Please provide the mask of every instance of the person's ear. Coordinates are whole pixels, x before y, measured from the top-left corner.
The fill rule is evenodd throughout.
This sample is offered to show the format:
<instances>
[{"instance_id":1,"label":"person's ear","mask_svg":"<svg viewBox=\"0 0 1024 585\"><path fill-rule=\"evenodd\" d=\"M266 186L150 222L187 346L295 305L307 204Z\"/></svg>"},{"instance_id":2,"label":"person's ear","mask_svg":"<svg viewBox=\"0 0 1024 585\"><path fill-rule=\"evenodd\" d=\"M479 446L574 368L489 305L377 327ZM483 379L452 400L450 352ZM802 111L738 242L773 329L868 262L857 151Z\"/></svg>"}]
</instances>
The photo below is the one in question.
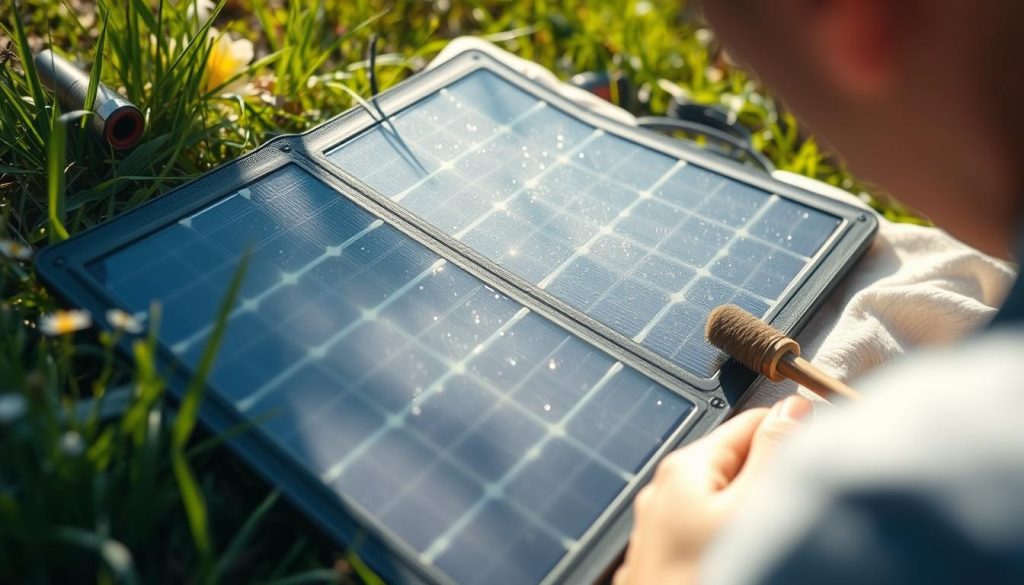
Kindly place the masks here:
<instances>
[{"instance_id":1,"label":"person's ear","mask_svg":"<svg viewBox=\"0 0 1024 585\"><path fill-rule=\"evenodd\" d=\"M835 86L836 91L854 98L867 99L878 97L889 87L895 73L898 45L896 37L900 26L899 7L903 2L893 0L807 0L814 23L810 28L812 49L819 51L818 61L824 69L819 73Z\"/></svg>"}]
</instances>

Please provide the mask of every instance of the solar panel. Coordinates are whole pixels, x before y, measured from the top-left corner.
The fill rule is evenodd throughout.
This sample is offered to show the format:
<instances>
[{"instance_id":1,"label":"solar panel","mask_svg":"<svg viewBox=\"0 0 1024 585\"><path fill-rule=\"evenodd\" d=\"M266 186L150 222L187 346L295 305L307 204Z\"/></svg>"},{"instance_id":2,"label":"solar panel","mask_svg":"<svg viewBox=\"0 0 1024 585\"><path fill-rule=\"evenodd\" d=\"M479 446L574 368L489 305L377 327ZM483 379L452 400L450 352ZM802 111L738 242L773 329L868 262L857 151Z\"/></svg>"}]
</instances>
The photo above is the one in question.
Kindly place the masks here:
<instances>
[{"instance_id":1,"label":"solar panel","mask_svg":"<svg viewBox=\"0 0 1024 585\"><path fill-rule=\"evenodd\" d=\"M302 136L282 138L153 202L37 254L37 272L62 297L102 318L110 306L144 314L154 300L162 305L159 361L172 393L180 396L207 343L223 296L243 257L250 261L208 384L201 417L213 432L237 431L227 439L231 448L338 542L350 547L391 582L526 583L594 580L622 549L629 532L631 499L666 452L681 442L703 435L725 417L754 381L701 341L704 317L716 305L733 301L794 332L870 240L875 223L861 212L582 111L482 54L471 51ZM121 337L120 350L131 351L131 338Z\"/></svg>"},{"instance_id":2,"label":"solar panel","mask_svg":"<svg viewBox=\"0 0 1024 585\"><path fill-rule=\"evenodd\" d=\"M493 73L481 69L327 152L329 160L448 234L540 288L702 378L712 378L726 357L703 340L703 325L710 311L721 304L734 303L759 316L768 315L840 225L838 217L778 196L601 130L523 91Z\"/></svg>"},{"instance_id":3,"label":"solar panel","mask_svg":"<svg viewBox=\"0 0 1024 585\"><path fill-rule=\"evenodd\" d=\"M362 209L308 173L292 165L90 265L90 270L128 310L144 311L153 298L163 303L166 324L160 339L190 366L195 366L214 322L216 307L244 251L251 248L250 275L231 314L222 352L212 375L212 388L259 424L270 439L307 466L311 472L403 540L423 559L463 583L537 583L603 512L693 408L693 404L500 293Z\"/></svg>"}]
</instances>

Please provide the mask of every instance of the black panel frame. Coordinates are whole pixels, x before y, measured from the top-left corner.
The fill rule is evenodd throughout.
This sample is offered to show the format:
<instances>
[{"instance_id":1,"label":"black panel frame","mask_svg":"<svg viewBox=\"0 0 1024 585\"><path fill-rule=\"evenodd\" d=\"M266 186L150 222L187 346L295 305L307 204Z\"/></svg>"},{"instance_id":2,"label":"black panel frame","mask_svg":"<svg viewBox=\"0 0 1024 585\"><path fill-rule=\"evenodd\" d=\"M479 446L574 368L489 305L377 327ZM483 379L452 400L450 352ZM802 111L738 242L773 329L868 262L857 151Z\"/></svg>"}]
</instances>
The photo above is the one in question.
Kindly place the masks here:
<instances>
[{"instance_id":1,"label":"black panel frame","mask_svg":"<svg viewBox=\"0 0 1024 585\"><path fill-rule=\"evenodd\" d=\"M550 573L543 582L594 582L617 559L627 540L631 519L629 503L663 456L673 448L706 434L732 411L757 378L731 361L711 380L702 380L523 280L395 204L327 160L322 151L364 131L387 113L393 114L478 69L486 69L553 106L607 132L841 218L841 224L811 268L790 291L770 318L773 325L792 334L802 327L838 281L871 242L878 220L859 208L804 191L684 143L607 119L576 106L551 90L539 86L482 52L470 50L433 70L414 77L362 105L302 135L279 137L244 157L224 165L120 217L40 252L35 267L45 283L68 303L90 310L104 327L105 310L118 305L88 271L86 266L289 164L299 166L363 208L492 287L693 402L696 407L624 491ZM257 430L236 435L228 441L229 448L285 494L287 498L331 538L358 553L388 581L408 583L448 583L448 577L418 561L415 553L349 502L345 501L274 445ZM205 426L216 434L236 428L246 420L234 407L210 392L199 413ZM181 397L189 371L163 346L158 354L173 397ZM123 339L118 349L128 356L130 339Z\"/></svg>"}]
</instances>

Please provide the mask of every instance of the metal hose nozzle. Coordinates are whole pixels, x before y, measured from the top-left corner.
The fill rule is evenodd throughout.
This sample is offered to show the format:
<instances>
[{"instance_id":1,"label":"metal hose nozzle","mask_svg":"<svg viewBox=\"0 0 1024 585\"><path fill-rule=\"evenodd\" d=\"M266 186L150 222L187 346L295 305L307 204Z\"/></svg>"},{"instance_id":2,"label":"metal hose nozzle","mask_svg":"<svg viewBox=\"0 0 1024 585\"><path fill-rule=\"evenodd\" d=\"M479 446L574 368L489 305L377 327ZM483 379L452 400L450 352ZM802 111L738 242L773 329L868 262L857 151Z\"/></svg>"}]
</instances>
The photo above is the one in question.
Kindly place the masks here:
<instances>
[{"instance_id":1,"label":"metal hose nozzle","mask_svg":"<svg viewBox=\"0 0 1024 585\"><path fill-rule=\"evenodd\" d=\"M137 144L143 133L145 122L141 111L124 97L104 84L99 83L88 126L96 137L118 150L126 150ZM58 102L63 110L68 111L84 109L89 86L89 74L81 70L64 58L47 49L37 54L34 60L41 82L55 93Z\"/></svg>"}]
</instances>

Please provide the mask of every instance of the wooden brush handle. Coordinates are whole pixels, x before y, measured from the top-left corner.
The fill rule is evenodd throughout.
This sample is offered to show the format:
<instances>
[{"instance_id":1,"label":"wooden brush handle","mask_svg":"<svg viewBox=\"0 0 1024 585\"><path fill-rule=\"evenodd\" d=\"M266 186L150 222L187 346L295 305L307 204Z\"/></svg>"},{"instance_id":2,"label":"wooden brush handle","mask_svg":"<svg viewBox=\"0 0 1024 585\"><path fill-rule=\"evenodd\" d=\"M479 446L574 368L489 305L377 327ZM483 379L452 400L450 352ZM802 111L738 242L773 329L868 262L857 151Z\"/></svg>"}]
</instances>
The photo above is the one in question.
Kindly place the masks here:
<instances>
[{"instance_id":1,"label":"wooden brush handle","mask_svg":"<svg viewBox=\"0 0 1024 585\"><path fill-rule=\"evenodd\" d=\"M829 399L837 395L852 400L862 400L862 395L842 382L828 375L802 357L789 353L781 358L777 365L777 372L814 392L825 399Z\"/></svg>"}]
</instances>

